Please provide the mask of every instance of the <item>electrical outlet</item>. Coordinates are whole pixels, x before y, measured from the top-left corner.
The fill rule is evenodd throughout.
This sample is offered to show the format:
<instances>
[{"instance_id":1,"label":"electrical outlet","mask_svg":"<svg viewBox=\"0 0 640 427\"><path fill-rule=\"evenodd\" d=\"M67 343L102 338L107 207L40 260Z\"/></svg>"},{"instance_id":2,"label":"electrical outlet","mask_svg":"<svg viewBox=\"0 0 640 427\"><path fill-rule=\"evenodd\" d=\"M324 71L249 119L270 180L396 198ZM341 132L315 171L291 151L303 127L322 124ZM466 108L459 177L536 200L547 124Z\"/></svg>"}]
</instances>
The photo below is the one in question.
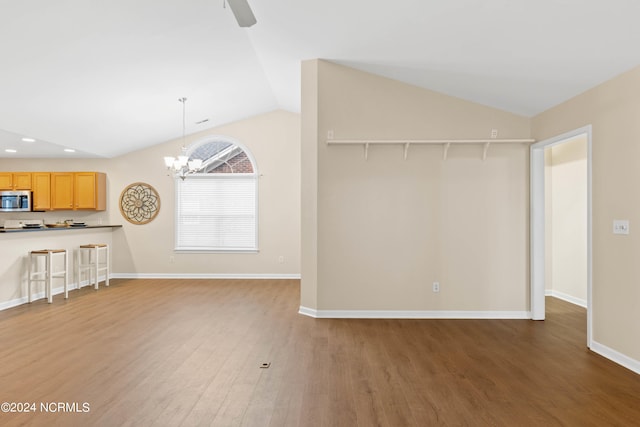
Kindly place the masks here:
<instances>
[{"instance_id":1,"label":"electrical outlet","mask_svg":"<svg viewBox=\"0 0 640 427\"><path fill-rule=\"evenodd\" d=\"M498 130L496 129L492 129L491 132L491 138L493 139L497 138L498 134Z\"/></svg>"},{"instance_id":2,"label":"electrical outlet","mask_svg":"<svg viewBox=\"0 0 640 427\"><path fill-rule=\"evenodd\" d=\"M169 261L170 263L174 263L175 262L175 258L172 254L170 257L169 255Z\"/></svg>"},{"instance_id":3,"label":"electrical outlet","mask_svg":"<svg viewBox=\"0 0 640 427\"><path fill-rule=\"evenodd\" d=\"M330 140L334 138L334 134L333 130L329 130L327 133L327 139L331 139Z\"/></svg>"},{"instance_id":4,"label":"electrical outlet","mask_svg":"<svg viewBox=\"0 0 640 427\"><path fill-rule=\"evenodd\" d=\"M284 263L284 255L283 257L282 255L278 257L278 263Z\"/></svg>"},{"instance_id":5,"label":"electrical outlet","mask_svg":"<svg viewBox=\"0 0 640 427\"><path fill-rule=\"evenodd\" d=\"M440 286L439 282L433 282L433 292L436 293L440 292Z\"/></svg>"}]
</instances>

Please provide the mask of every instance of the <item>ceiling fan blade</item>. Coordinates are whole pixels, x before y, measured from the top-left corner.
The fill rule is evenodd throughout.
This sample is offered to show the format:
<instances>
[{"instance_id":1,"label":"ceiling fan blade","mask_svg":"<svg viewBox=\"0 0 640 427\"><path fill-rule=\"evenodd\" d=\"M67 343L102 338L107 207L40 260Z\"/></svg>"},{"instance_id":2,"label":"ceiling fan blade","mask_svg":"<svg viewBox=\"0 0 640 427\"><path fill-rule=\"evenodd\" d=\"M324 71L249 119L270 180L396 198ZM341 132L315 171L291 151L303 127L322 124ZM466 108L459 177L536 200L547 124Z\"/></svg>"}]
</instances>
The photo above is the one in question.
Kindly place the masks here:
<instances>
[{"instance_id":1,"label":"ceiling fan blade","mask_svg":"<svg viewBox=\"0 0 640 427\"><path fill-rule=\"evenodd\" d=\"M249 27L255 24L257 21L249 5L247 0L227 0L228 3L240 27Z\"/></svg>"}]
</instances>

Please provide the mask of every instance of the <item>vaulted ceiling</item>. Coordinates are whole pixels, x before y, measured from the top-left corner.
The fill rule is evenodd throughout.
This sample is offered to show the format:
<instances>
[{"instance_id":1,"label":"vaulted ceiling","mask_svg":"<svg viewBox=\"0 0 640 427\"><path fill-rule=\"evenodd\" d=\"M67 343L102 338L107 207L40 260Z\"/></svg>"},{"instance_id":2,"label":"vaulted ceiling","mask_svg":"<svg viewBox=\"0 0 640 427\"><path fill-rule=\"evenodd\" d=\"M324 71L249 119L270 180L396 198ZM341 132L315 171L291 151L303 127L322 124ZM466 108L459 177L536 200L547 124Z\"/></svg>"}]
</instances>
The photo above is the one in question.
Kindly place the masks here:
<instances>
[{"instance_id":1,"label":"vaulted ceiling","mask_svg":"<svg viewBox=\"0 0 640 427\"><path fill-rule=\"evenodd\" d=\"M322 58L526 116L534 115L640 64L640 2L633 0L548 0L528 1L506 0L248 0L258 21L252 28L240 28L224 0L0 0L0 157L112 157L179 137L182 132L182 105L177 99L186 96L187 134L276 109L300 111L300 62L305 59ZM22 142L23 137L33 137L37 142ZM75 153L63 153L64 148L76 149Z\"/></svg>"}]
</instances>

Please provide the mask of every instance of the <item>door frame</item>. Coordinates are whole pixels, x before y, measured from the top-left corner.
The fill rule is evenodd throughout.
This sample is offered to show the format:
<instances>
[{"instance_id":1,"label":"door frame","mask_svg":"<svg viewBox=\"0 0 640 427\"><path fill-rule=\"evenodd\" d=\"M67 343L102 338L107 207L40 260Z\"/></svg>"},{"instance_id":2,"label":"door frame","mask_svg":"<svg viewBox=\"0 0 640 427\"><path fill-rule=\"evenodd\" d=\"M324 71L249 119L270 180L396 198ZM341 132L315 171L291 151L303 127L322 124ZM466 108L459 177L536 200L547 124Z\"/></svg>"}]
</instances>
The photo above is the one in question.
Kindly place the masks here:
<instances>
[{"instance_id":1,"label":"door frame","mask_svg":"<svg viewBox=\"0 0 640 427\"><path fill-rule=\"evenodd\" d=\"M549 147L560 144L569 139L581 135L586 135L587 139L587 346L591 348L592 336L592 126L588 125L530 145L530 276L530 287L531 291L530 300L531 316L532 320L544 320L545 316L545 171L544 150Z\"/></svg>"}]
</instances>

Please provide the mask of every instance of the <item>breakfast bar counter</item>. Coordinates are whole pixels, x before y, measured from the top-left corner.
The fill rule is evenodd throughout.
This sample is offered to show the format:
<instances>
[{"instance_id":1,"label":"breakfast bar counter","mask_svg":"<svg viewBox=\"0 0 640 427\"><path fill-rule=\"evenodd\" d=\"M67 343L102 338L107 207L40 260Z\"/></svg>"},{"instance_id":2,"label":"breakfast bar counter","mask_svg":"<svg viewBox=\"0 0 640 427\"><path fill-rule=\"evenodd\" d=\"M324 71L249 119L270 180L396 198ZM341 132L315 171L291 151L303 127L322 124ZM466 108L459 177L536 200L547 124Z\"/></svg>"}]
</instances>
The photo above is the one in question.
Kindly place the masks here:
<instances>
[{"instance_id":1,"label":"breakfast bar counter","mask_svg":"<svg viewBox=\"0 0 640 427\"><path fill-rule=\"evenodd\" d=\"M28 254L32 251L41 250L49 248L67 250L69 257L69 272L73 271L75 263L75 255L81 245L94 244L106 244L113 248L114 235L121 233L123 225L88 224L84 226L66 226L26 228L8 228L0 229L0 283L0 310L22 304L27 302L27 287ZM70 273L69 288L74 290L77 286L74 275ZM54 295L64 290L56 283L54 289ZM42 293L44 289L34 289L34 293Z\"/></svg>"},{"instance_id":2,"label":"breakfast bar counter","mask_svg":"<svg viewBox=\"0 0 640 427\"><path fill-rule=\"evenodd\" d=\"M32 233L32 232L55 231L82 230L85 229L112 228L121 228L123 225L117 225L87 225L79 227L77 226L57 226L53 227L49 226L36 227L14 228L4 228L0 227L0 233L8 233L27 232Z\"/></svg>"}]
</instances>

